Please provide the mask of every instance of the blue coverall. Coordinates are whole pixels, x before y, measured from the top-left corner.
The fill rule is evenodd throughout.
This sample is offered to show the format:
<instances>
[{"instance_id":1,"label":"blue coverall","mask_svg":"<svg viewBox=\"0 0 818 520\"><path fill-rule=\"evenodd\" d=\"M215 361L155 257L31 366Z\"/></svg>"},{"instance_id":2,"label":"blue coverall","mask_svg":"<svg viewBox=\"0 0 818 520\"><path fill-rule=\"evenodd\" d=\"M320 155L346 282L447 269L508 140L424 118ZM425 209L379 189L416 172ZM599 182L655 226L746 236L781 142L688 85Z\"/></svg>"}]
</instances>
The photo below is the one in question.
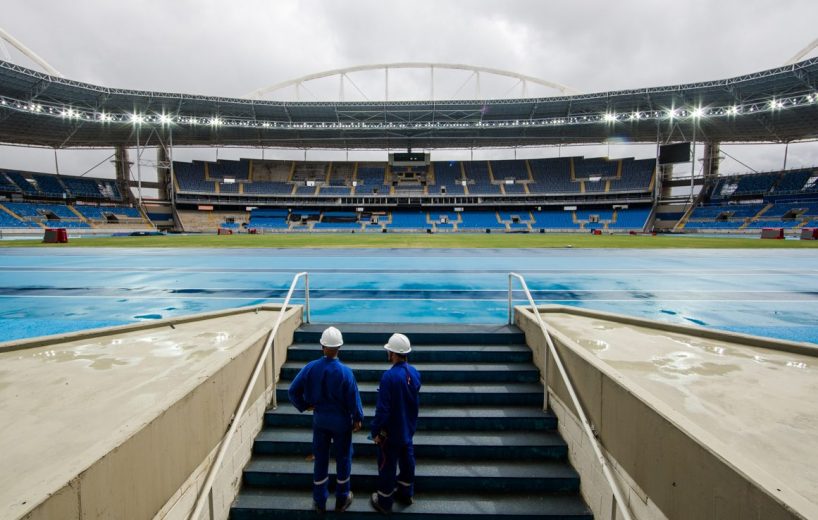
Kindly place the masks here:
<instances>
[{"instance_id":1,"label":"blue coverall","mask_svg":"<svg viewBox=\"0 0 818 520\"><path fill-rule=\"evenodd\" d=\"M373 439L380 435L382 439L378 451L378 465L379 475L377 492L379 505L390 511L396 494L400 497L411 498L414 492L415 461L413 445L419 406L419 390L421 386L420 373L406 362L398 362L383 374L379 386L375 417L371 424L371 434ZM400 472L396 480L396 470L399 466Z\"/></svg>"},{"instance_id":2,"label":"blue coverall","mask_svg":"<svg viewBox=\"0 0 818 520\"><path fill-rule=\"evenodd\" d=\"M291 384L288 392L290 401L301 413L310 407L314 407L313 420L313 441L314 467L313 496L315 503L325 509L328 496L328 475L329 453L331 441L335 444L336 462L336 494L337 500L345 501L350 491L350 482L352 447L352 430L353 422L363 422L363 410L356 380L351 370L336 358L323 357L309 363L300 371Z\"/></svg>"}]
</instances>

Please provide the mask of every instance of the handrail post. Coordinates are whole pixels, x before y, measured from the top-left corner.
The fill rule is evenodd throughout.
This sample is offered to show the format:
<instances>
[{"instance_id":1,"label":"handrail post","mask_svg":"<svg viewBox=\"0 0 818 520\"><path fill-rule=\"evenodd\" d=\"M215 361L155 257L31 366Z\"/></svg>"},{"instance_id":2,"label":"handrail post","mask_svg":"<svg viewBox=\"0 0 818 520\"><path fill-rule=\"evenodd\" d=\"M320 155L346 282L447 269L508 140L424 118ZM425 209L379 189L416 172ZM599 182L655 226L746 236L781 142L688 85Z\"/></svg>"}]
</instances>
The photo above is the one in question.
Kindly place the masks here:
<instances>
[{"instance_id":1,"label":"handrail post","mask_svg":"<svg viewBox=\"0 0 818 520\"><path fill-rule=\"evenodd\" d=\"M306 323L309 324L310 322L310 305L309 274L305 272L305 303Z\"/></svg>"},{"instance_id":2,"label":"handrail post","mask_svg":"<svg viewBox=\"0 0 818 520\"><path fill-rule=\"evenodd\" d=\"M513 324L512 313L512 274L509 274L508 279L508 324L511 325Z\"/></svg>"}]
</instances>

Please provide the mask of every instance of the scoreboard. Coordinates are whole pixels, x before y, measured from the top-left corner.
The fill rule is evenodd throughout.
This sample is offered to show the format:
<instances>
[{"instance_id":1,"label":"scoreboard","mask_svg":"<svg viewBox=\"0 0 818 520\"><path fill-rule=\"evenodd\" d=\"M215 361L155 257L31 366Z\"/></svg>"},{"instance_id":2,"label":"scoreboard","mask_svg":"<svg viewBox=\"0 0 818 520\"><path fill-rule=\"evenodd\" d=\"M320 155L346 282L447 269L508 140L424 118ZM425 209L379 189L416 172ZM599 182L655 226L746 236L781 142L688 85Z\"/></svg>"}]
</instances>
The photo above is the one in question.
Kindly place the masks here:
<instances>
[{"instance_id":1,"label":"scoreboard","mask_svg":"<svg viewBox=\"0 0 818 520\"><path fill-rule=\"evenodd\" d=\"M402 153L389 153L389 164L393 166L427 166L430 162L430 154L421 152L406 152Z\"/></svg>"}]
</instances>

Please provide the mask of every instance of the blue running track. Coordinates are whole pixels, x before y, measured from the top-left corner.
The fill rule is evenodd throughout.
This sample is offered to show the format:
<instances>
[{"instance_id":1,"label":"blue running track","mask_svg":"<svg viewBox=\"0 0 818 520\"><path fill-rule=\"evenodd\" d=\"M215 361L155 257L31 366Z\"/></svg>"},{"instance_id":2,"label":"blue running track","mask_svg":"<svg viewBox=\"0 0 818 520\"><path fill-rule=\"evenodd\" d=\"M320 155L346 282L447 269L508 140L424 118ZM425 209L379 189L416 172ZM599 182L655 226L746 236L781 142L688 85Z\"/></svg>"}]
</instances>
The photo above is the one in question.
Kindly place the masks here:
<instances>
[{"instance_id":1,"label":"blue running track","mask_svg":"<svg viewBox=\"0 0 818 520\"><path fill-rule=\"evenodd\" d=\"M793 340L818 343L818 251L808 250L463 250L418 250L396 249L345 250L263 249L48 249L0 249L0 341L51 334L282 300L295 272L309 270L314 322L432 322L503 323L507 312L507 272L514 270L524 275L538 303L559 303L662 320ZM522 295L518 290L514 299L522 304Z\"/></svg>"}]
</instances>

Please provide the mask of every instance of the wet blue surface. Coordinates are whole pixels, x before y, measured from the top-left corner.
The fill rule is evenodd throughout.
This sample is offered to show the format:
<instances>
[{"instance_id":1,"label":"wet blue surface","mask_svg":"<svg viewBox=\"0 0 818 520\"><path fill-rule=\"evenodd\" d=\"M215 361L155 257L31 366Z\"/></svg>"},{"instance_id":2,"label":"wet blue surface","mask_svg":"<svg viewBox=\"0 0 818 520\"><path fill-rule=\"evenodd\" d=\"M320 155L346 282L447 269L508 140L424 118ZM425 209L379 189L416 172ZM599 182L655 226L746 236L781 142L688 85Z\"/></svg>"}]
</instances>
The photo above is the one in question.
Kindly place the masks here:
<instances>
[{"instance_id":1,"label":"wet blue surface","mask_svg":"<svg viewBox=\"0 0 818 520\"><path fill-rule=\"evenodd\" d=\"M560 303L668 321L800 341L818 342L818 251L806 250L509 250L320 250L62 249L45 251L21 248L0 250L0 341L92 328L282 300L296 271L310 271L313 322L434 322L503 323L507 316L508 271L523 273L537 303ZM515 301L522 304L522 292L516 291Z\"/></svg>"}]
</instances>

